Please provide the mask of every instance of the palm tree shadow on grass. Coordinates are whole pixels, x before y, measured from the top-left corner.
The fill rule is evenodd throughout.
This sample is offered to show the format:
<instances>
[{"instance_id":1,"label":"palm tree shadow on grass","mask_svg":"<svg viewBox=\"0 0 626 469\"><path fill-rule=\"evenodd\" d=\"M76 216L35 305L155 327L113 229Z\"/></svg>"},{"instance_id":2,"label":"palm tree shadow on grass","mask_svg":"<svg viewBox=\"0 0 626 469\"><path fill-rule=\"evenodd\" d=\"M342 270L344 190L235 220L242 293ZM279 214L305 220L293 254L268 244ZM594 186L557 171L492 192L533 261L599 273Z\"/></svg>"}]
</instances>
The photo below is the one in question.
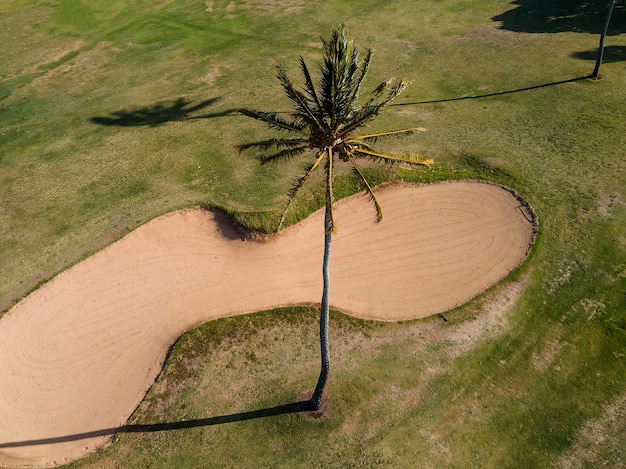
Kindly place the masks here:
<instances>
[{"instance_id":1,"label":"palm tree shadow on grass","mask_svg":"<svg viewBox=\"0 0 626 469\"><path fill-rule=\"evenodd\" d=\"M220 98L213 98L205 100L195 104L181 97L173 101L167 101L159 102L153 105L116 111L112 112L111 116L105 117L99 116L91 118L91 121L96 124L107 126L129 127L136 126L146 126L155 127L164 124L168 122L210 118L227 116L236 112L233 110L225 110L220 112L205 114L195 114L195 113L215 104Z\"/></svg>"},{"instance_id":2,"label":"palm tree shadow on grass","mask_svg":"<svg viewBox=\"0 0 626 469\"><path fill-rule=\"evenodd\" d=\"M509 3L515 7L492 18L496 22L501 22L501 29L517 32L536 33L558 33L563 32L600 33L606 13L607 0L582 0L578 1L566 0L514 0ZM618 35L626 32L626 4L618 3L615 7L608 35Z\"/></svg>"},{"instance_id":3,"label":"palm tree shadow on grass","mask_svg":"<svg viewBox=\"0 0 626 469\"><path fill-rule=\"evenodd\" d=\"M614 63L619 62L626 61L626 46L605 46L604 50L603 63ZM598 53L597 49L593 49L591 50L582 51L571 54L571 57L576 58L582 60L591 61L595 61L597 57Z\"/></svg>"},{"instance_id":4,"label":"palm tree shadow on grass","mask_svg":"<svg viewBox=\"0 0 626 469\"><path fill-rule=\"evenodd\" d=\"M61 443L99 437L109 436L121 433L148 433L179 430L201 427L205 427L275 416L294 413L312 412L314 410L309 401L301 401L268 408L232 414L199 419L195 419L172 422L145 424L131 424L69 435L32 440L4 443L0 443L0 449Z\"/></svg>"}]
</instances>

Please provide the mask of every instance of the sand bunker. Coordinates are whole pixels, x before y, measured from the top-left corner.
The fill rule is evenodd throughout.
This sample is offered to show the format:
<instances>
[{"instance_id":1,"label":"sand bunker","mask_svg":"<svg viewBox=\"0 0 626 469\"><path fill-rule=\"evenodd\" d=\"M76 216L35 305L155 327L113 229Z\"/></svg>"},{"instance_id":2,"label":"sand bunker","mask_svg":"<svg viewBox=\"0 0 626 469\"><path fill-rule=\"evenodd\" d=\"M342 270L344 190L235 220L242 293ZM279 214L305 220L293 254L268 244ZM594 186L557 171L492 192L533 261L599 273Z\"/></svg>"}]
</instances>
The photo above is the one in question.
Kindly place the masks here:
<instances>
[{"instance_id":1,"label":"sand bunker","mask_svg":"<svg viewBox=\"0 0 626 469\"><path fill-rule=\"evenodd\" d=\"M287 305L319 303L321 295L321 267L323 248L323 212L317 212L303 222L264 242L244 241L222 214L195 209L172 213L149 222L107 248L61 274L16 305L0 321L0 465L17 466L59 465L80 457L107 443L116 428L124 424L160 371L169 346L187 330L209 320ZM339 229L333 240L331 264L331 306L363 319L402 320L423 317L448 310L472 298L507 275L525 258L535 233L532 214L512 193L497 186L474 182L457 182L425 186L396 185L377 191L386 216L380 224L373 224L373 209L362 195L338 202L335 216Z\"/></svg>"}]
</instances>

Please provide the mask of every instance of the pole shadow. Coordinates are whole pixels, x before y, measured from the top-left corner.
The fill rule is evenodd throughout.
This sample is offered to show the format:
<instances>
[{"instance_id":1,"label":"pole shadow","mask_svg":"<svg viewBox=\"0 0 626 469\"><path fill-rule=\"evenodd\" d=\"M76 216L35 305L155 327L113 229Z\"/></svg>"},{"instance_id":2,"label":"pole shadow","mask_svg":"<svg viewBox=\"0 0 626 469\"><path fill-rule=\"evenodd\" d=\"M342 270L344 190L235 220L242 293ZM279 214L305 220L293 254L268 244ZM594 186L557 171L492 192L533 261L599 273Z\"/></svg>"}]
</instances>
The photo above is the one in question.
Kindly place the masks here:
<instances>
[{"instance_id":1,"label":"pole shadow","mask_svg":"<svg viewBox=\"0 0 626 469\"><path fill-rule=\"evenodd\" d=\"M4 443L0 443L0 449L42 445L68 442L97 437L110 436L120 433L148 433L179 430L192 428L213 426L294 413L310 412L314 410L310 401L301 401L273 407L251 411L213 417L172 422L145 424L131 424L69 435L32 440Z\"/></svg>"},{"instance_id":2,"label":"pole shadow","mask_svg":"<svg viewBox=\"0 0 626 469\"><path fill-rule=\"evenodd\" d=\"M517 89L478 95L473 95L433 100L414 102L390 104L390 106L403 106L436 103L448 102L464 100L484 98L512 94L527 91L539 89L582 80L589 78L585 76L553 82L536 85Z\"/></svg>"},{"instance_id":3,"label":"pole shadow","mask_svg":"<svg viewBox=\"0 0 626 469\"><path fill-rule=\"evenodd\" d=\"M155 127L169 122L211 118L228 116L237 112L234 109L226 110L220 112L196 115L195 113L215 104L220 98L215 98L204 100L196 104L181 97L173 101L164 101L148 106L127 109L112 112L110 116L99 116L90 118L92 122L99 125L124 127L143 126Z\"/></svg>"}]
</instances>

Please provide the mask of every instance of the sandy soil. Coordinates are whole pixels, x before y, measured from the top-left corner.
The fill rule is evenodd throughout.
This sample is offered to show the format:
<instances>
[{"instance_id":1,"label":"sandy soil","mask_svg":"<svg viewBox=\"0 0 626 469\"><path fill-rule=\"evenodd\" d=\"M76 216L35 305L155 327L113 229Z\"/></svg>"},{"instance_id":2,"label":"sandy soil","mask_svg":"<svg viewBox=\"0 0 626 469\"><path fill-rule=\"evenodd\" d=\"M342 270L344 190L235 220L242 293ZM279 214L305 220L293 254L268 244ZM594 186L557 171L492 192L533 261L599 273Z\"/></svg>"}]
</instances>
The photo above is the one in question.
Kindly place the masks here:
<instances>
[{"instance_id":1,"label":"sandy soil","mask_svg":"<svg viewBox=\"0 0 626 469\"><path fill-rule=\"evenodd\" d=\"M169 346L184 332L197 325L216 318L263 310L283 305L319 303L321 295L321 267L323 248L323 212L317 212L303 222L261 242L244 240L223 214L194 209L172 213L151 221L100 252L64 272L20 302L0 320L0 465L45 467L62 464L82 456L108 443L116 428L124 424L160 372ZM339 202L336 208L337 233L333 238L331 265L331 306L361 318L393 321L423 317L448 310L471 299L507 275L525 258L534 236L534 225L528 221L529 214L514 195L500 187L476 182L458 182L424 186L395 185L377 191L386 216L380 224L373 224L373 209L362 195Z\"/></svg>"}]
</instances>

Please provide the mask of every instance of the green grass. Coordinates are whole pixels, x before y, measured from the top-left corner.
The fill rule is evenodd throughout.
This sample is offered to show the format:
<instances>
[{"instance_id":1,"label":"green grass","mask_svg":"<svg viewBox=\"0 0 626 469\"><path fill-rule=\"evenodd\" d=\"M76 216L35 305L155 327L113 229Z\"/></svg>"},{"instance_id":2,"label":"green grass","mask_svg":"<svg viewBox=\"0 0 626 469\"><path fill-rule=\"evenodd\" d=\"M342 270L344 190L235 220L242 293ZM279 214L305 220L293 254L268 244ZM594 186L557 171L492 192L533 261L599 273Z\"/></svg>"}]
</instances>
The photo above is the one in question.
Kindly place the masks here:
<instances>
[{"instance_id":1,"label":"green grass","mask_svg":"<svg viewBox=\"0 0 626 469\"><path fill-rule=\"evenodd\" d=\"M523 32L549 30L540 15L523 14L519 32L499 29L493 18L517 7L508 1L377 1L283 2L213 1L67 1L5 0L0 7L0 269L0 311L5 311L36 286L150 219L177 208L201 204L222 207L249 228L272 230L299 164L260 167L252 154L237 155L234 145L269 134L256 123L227 112L238 107L284 110L288 107L270 65L280 61L297 77L299 54L312 65L320 57L319 38L345 19L359 46L375 48L369 85L391 76L408 78L413 84L373 126L377 129L424 126L429 132L387 144L390 151L412 151L437 161L434 171L370 168L367 175L377 183L397 179L426 183L459 178L485 179L512 187L536 208L541 225L537 243L527 263L508 281L473 302L446 314L448 323L435 319L397 324L363 323L334 314L332 328L333 373L330 382L331 416L314 423L296 414L169 432L120 435L110 448L73 465L77 467L340 467L344 466L449 467L547 467L568 460L578 465L618 467L625 461L623 400L626 389L626 166L625 67L620 60L602 65L602 81L576 80L592 70L594 62L577 59L575 54L596 48L598 35L587 32ZM219 321L190 332L174 349L167 370L131 421L147 423L218 416L290 403L315 383L317 370L316 317L310 309L296 309ZM307 186L290 211L290 224L303 218L322 203L320 188ZM156 110L164 111L151 125L100 125L108 120ZM500 323L490 311L518 281L525 287ZM347 173L336 181L340 198L357 190L356 181ZM179 97L191 106L207 101L208 105L186 115L171 113ZM608 36L606 45L626 47L625 34ZM583 22L601 27L603 17Z\"/></svg>"}]
</instances>

